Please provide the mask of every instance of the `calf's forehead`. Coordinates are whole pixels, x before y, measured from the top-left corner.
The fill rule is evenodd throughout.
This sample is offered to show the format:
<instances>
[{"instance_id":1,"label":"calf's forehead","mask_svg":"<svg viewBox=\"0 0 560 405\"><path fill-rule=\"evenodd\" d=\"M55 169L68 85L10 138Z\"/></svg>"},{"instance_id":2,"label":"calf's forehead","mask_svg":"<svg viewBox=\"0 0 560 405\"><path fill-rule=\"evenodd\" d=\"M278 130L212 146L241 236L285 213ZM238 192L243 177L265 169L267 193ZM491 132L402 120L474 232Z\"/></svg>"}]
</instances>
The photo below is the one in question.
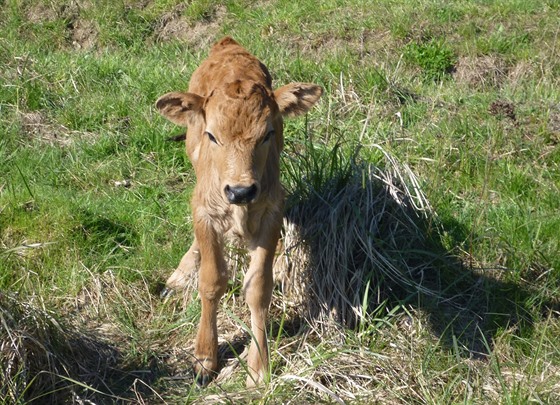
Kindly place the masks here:
<instances>
[{"instance_id":1,"label":"calf's forehead","mask_svg":"<svg viewBox=\"0 0 560 405\"><path fill-rule=\"evenodd\" d=\"M209 97L205 108L207 129L222 133L218 135L233 137L243 137L252 138L267 130L272 128L272 122L277 112L277 107L270 92L261 86L249 83L235 83L226 88L217 90Z\"/></svg>"},{"instance_id":2,"label":"calf's forehead","mask_svg":"<svg viewBox=\"0 0 560 405\"><path fill-rule=\"evenodd\" d=\"M244 105L235 105L224 103L216 108L209 108L206 112L206 129L216 135L237 138L251 138L257 136L262 132L272 127L272 116L269 108L264 108L259 110L249 109Z\"/></svg>"}]
</instances>

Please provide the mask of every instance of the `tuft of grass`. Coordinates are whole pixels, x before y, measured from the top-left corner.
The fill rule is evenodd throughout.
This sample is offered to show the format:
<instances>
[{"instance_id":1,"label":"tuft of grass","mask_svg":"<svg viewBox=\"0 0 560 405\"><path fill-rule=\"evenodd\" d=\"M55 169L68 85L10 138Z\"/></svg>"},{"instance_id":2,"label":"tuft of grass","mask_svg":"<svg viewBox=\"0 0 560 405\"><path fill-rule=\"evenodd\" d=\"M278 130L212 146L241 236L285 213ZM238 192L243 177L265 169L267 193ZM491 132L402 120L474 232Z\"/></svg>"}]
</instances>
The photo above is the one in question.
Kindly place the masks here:
<instances>
[{"instance_id":1,"label":"tuft of grass","mask_svg":"<svg viewBox=\"0 0 560 405\"><path fill-rule=\"evenodd\" d=\"M430 41L423 43L412 42L407 45L404 50L404 59L418 66L422 69L423 77L427 80L441 80L452 72L456 63L456 55L446 42L440 39L431 39Z\"/></svg>"},{"instance_id":2,"label":"tuft of grass","mask_svg":"<svg viewBox=\"0 0 560 405\"><path fill-rule=\"evenodd\" d=\"M388 290L400 288L413 295L419 292L429 295L438 295L422 282L422 278L431 279L438 270L433 267L434 253L427 250L426 241L430 227L437 231L432 209L421 190L417 179L408 167L399 163L380 147L375 145L383 159L378 167L347 158L338 144L329 151L318 152L316 147L308 143L291 147L298 152L287 163L291 198L285 216L282 254L277 261L276 270L284 291L290 299L296 301L301 316L318 327L329 326L329 320L352 328L361 323L368 312L386 299Z\"/></svg>"}]
</instances>

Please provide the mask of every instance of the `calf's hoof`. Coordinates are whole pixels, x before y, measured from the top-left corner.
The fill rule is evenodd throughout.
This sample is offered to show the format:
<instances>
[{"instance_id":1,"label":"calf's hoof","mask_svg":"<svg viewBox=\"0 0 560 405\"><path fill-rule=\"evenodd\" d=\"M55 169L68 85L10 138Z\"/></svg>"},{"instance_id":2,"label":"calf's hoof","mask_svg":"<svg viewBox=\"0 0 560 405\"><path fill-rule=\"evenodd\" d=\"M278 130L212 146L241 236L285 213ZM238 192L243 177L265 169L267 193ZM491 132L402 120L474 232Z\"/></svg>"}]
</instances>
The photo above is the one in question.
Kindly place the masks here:
<instances>
[{"instance_id":1,"label":"calf's hoof","mask_svg":"<svg viewBox=\"0 0 560 405\"><path fill-rule=\"evenodd\" d=\"M174 289L168 287L164 287L160 294L160 298L163 299L169 298L170 297L174 295L175 291Z\"/></svg>"},{"instance_id":2,"label":"calf's hoof","mask_svg":"<svg viewBox=\"0 0 560 405\"><path fill-rule=\"evenodd\" d=\"M216 367L214 363L217 363L209 360L199 360L193 365L193 369L195 374L195 378L196 382L199 387L205 387L217 376Z\"/></svg>"},{"instance_id":3,"label":"calf's hoof","mask_svg":"<svg viewBox=\"0 0 560 405\"><path fill-rule=\"evenodd\" d=\"M256 372L252 370L250 370L248 376L247 375L246 386L248 388L253 388L263 384L264 382L264 374L261 370L261 372Z\"/></svg>"},{"instance_id":4,"label":"calf's hoof","mask_svg":"<svg viewBox=\"0 0 560 405\"><path fill-rule=\"evenodd\" d=\"M203 388L207 386L209 384L213 377L212 375L199 373L196 377L196 382L199 387Z\"/></svg>"}]
</instances>

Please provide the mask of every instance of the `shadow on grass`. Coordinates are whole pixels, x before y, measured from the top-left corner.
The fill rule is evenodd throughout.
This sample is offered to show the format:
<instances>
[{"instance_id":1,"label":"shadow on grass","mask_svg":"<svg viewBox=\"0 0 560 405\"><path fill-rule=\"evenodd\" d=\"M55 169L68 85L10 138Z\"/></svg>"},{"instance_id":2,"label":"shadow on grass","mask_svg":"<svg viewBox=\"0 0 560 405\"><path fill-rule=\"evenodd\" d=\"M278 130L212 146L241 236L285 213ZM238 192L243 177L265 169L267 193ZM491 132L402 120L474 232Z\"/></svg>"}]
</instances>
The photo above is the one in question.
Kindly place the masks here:
<instances>
[{"instance_id":1,"label":"shadow on grass","mask_svg":"<svg viewBox=\"0 0 560 405\"><path fill-rule=\"evenodd\" d=\"M43 404L80 403L130 403L139 398L149 399L155 394L149 387L160 378L169 375L169 371L158 359L151 357L140 363L125 359L115 345L92 332L79 330L45 310L20 301L15 297L0 292L0 348L0 361L2 370L0 374L0 397L9 403Z\"/></svg>"},{"instance_id":2,"label":"shadow on grass","mask_svg":"<svg viewBox=\"0 0 560 405\"><path fill-rule=\"evenodd\" d=\"M441 236L445 230L454 240L451 245L466 240L469 232L456 222L439 220L422 193L412 172L381 150L385 164L383 169L359 163L354 157L347 159L337 150L323 151L307 148L305 158L297 156L297 167L291 172L300 175L290 177L290 196L285 218L284 251L280 267L285 293L300 302L302 314L309 322L324 325L330 320L349 328L355 328L382 304L389 310L403 304L422 309L427 315L433 331L446 346L457 347L466 356L484 356L490 352L499 331L512 328L522 336L531 336L535 317L560 309L559 301L543 299L541 293L524 285L508 281L504 269L469 268L456 254L442 246Z\"/></svg>"},{"instance_id":3,"label":"shadow on grass","mask_svg":"<svg viewBox=\"0 0 560 405\"><path fill-rule=\"evenodd\" d=\"M84 256L85 260L84 264L88 267L95 267L100 262L104 262L107 266L118 262L118 259L130 255L131 248L138 245L139 236L130 224L126 222L128 220L109 216L105 213L97 212L86 209L82 209L77 212L76 219L80 222L73 231L72 236L76 240L78 245L88 250Z\"/></svg>"},{"instance_id":4,"label":"shadow on grass","mask_svg":"<svg viewBox=\"0 0 560 405\"><path fill-rule=\"evenodd\" d=\"M543 298L541 292L526 285L506 280L510 270L501 267L489 268L478 268L470 266L439 243L440 238L427 223L421 222L418 226L426 232L424 240L417 240L418 245L428 256L437 258L432 265L432 276L419 281L435 294L417 293L403 289L393 288L393 303L407 303L423 310L428 316L432 330L446 346L451 347L458 343L464 354L475 358L488 355L493 348L495 339L501 331L509 329L519 336L528 337L533 334L535 320L539 320L551 313L560 311L560 303L556 300ZM442 221L440 230L461 229L461 225L453 221ZM461 233L467 236L467 230L462 229Z\"/></svg>"}]
</instances>

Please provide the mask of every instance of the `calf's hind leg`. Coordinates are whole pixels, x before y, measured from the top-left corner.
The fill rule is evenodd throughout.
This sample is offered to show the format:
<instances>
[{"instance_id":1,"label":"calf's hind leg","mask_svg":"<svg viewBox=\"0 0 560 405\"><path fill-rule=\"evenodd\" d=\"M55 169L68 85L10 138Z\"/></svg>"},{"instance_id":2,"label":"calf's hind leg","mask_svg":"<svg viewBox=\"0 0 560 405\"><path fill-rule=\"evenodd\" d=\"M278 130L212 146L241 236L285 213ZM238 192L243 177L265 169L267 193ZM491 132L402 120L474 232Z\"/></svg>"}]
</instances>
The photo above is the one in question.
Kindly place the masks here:
<instances>
[{"instance_id":1,"label":"calf's hind leg","mask_svg":"<svg viewBox=\"0 0 560 405\"><path fill-rule=\"evenodd\" d=\"M162 293L163 297L170 295L174 291L180 291L184 289L188 286L188 281L197 270L200 264L200 254L198 244L196 238L195 238L191 246L182 258L177 268L167 280L164 291Z\"/></svg>"}]
</instances>

